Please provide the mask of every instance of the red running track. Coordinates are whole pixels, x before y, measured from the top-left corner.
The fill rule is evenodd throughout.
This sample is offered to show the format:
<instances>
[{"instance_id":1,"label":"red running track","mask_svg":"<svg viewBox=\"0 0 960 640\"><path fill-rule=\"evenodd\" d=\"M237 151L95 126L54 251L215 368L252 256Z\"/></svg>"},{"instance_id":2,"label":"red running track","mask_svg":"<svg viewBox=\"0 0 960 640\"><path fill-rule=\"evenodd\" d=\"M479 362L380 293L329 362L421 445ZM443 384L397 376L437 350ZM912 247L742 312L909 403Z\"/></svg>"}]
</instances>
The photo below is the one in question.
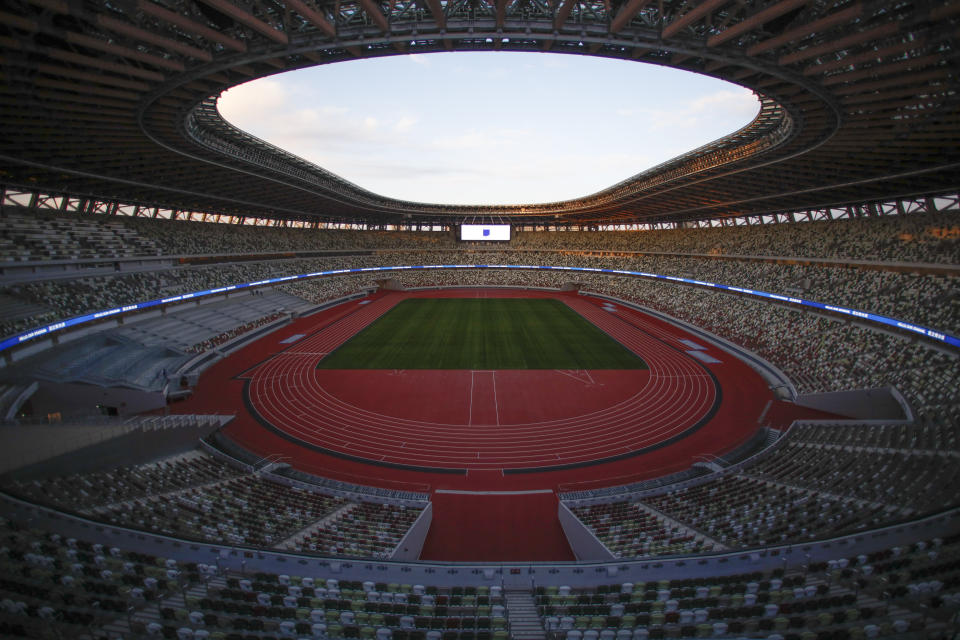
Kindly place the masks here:
<instances>
[{"instance_id":1,"label":"red running track","mask_svg":"<svg viewBox=\"0 0 960 640\"><path fill-rule=\"evenodd\" d=\"M421 558L433 560L494 561L510 559L573 560L555 516L556 491L585 489L637 481L686 469L699 458L729 451L753 434L760 423L783 428L795 419L825 416L774 398L766 383L747 364L678 327L638 311L573 294L483 289L379 294L297 320L222 360L204 373L192 398L170 407L180 413L236 413L225 434L260 455L278 454L303 471L360 484L433 492L435 516ZM556 297L636 352L652 367L649 371L518 371L470 372L318 371L313 367L320 357L405 296ZM245 406L245 386L249 385L251 404L293 430L302 441L266 429ZM426 467L457 464L469 469L465 475L377 465L381 462L407 464L413 461ZM310 442L334 445L372 463L311 449ZM652 444L646 453L597 464L580 464ZM682 340L691 340L719 362L702 364L685 352L693 349ZM577 466L526 473L506 473L502 471L540 465L556 466L560 462ZM524 494L436 494L437 489L477 492L538 491ZM710 413L718 384L721 391L719 407L699 429L689 428ZM300 333L305 337L289 346L281 341Z\"/></svg>"},{"instance_id":2,"label":"red running track","mask_svg":"<svg viewBox=\"0 0 960 640\"><path fill-rule=\"evenodd\" d=\"M406 297L395 292L358 307L347 316L296 343L247 372L249 405L263 424L321 451L383 465L426 469L503 470L565 468L632 455L699 427L714 412L719 401L718 385L704 365L660 336L627 322L585 300L571 296L561 297L568 305L645 360L650 371L349 371L317 371L316 363Z\"/></svg>"}]
</instances>

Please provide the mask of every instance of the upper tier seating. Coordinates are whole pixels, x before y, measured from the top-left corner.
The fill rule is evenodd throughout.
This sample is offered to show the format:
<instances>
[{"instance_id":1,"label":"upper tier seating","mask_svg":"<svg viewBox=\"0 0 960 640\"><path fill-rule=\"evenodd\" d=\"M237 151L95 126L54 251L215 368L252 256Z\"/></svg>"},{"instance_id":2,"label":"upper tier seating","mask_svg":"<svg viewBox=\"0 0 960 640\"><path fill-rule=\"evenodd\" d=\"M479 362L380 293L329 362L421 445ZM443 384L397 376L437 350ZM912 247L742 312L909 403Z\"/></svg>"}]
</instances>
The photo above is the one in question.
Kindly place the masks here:
<instances>
[{"instance_id":1,"label":"upper tier seating","mask_svg":"<svg viewBox=\"0 0 960 640\"><path fill-rule=\"evenodd\" d=\"M126 256L233 254L322 250L397 249L428 251L439 249L461 249L478 245L457 242L453 232L405 232L292 229L112 216L43 213L39 215L7 207L0 230L0 263L7 261L119 257ZM652 231L552 232L516 231L509 245L513 249L639 251L725 255L784 256L906 262L960 263L960 227L956 210L938 213L898 215L879 218L808 223L758 225L693 229L669 229Z\"/></svg>"}]
</instances>

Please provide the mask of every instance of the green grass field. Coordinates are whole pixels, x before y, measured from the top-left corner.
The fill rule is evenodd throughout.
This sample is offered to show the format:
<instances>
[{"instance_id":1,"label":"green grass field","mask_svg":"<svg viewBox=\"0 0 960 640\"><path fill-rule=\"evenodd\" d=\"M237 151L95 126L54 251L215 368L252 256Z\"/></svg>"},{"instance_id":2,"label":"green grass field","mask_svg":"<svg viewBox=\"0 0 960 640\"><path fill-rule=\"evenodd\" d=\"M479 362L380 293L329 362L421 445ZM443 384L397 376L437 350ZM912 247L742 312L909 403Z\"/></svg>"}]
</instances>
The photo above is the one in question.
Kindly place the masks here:
<instances>
[{"instance_id":1,"label":"green grass field","mask_svg":"<svg viewBox=\"0 0 960 640\"><path fill-rule=\"evenodd\" d=\"M560 301L549 299L507 299L487 298L473 299L428 298L405 300L321 361L317 368L326 369L455 369L478 370L509 369L646 369L646 363Z\"/></svg>"}]
</instances>

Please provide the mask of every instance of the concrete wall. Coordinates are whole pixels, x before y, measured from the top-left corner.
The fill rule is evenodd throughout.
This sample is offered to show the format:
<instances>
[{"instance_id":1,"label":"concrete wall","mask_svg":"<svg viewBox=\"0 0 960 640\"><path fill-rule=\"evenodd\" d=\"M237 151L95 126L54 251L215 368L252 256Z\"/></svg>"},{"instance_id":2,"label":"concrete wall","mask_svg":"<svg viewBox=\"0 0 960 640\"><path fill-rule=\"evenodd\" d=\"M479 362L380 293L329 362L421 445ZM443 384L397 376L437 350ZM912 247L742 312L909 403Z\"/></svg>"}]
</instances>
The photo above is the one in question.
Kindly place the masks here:
<instances>
[{"instance_id":1,"label":"concrete wall","mask_svg":"<svg viewBox=\"0 0 960 640\"><path fill-rule=\"evenodd\" d=\"M558 518L573 552L578 561L600 561L613 560L614 556L596 536L570 510L563 502L558 502Z\"/></svg>"},{"instance_id":2,"label":"concrete wall","mask_svg":"<svg viewBox=\"0 0 960 640\"><path fill-rule=\"evenodd\" d=\"M43 459L14 466L8 470L11 476L20 479L29 479L53 475L62 475L87 472L143 463L196 448L200 438L215 430L217 425L207 424L202 426L173 427L153 429L138 427L121 432L117 431L113 436L91 444L80 443L74 448L53 453Z\"/></svg>"},{"instance_id":3,"label":"concrete wall","mask_svg":"<svg viewBox=\"0 0 960 640\"><path fill-rule=\"evenodd\" d=\"M163 392L151 392L115 387L106 387L77 383L58 383L42 381L38 390L29 398L34 416L42 417L54 413L60 413L63 417L74 416L87 416L99 413L98 405L116 408L118 416L128 416L162 408L167 404Z\"/></svg>"},{"instance_id":4,"label":"concrete wall","mask_svg":"<svg viewBox=\"0 0 960 640\"><path fill-rule=\"evenodd\" d=\"M418 560L432 521L432 504L428 503L411 527L398 544L391 557L391 560L402 561Z\"/></svg>"},{"instance_id":5,"label":"concrete wall","mask_svg":"<svg viewBox=\"0 0 960 640\"><path fill-rule=\"evenodd\" d=\"M900 394L891 387L818 393L796 396L795 404L860 420L891 420L895 421L912 419L908 407Z\"/></svg>"}]
</instances>

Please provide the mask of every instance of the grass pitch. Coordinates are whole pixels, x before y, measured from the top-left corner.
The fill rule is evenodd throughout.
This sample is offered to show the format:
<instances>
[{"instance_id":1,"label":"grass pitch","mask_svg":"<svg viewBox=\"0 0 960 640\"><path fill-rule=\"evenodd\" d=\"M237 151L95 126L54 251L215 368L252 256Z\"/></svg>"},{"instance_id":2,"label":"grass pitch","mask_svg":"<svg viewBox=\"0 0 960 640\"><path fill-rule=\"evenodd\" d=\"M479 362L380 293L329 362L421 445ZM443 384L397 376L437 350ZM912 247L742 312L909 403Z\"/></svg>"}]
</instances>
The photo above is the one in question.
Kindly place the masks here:
<instances>
[{"instance_id":1,"label":"grass pitch","mask_svg":"<svg viewBox=\"0 0 960 640\"><path fill-rule=\"evenodd\" d=\"M646 364L622 345L559 301L551 299L443 298L406 299L318 363L320 369L454 369L477 370L509 369L646 369Z\"/></svg>"}]
</instances>

